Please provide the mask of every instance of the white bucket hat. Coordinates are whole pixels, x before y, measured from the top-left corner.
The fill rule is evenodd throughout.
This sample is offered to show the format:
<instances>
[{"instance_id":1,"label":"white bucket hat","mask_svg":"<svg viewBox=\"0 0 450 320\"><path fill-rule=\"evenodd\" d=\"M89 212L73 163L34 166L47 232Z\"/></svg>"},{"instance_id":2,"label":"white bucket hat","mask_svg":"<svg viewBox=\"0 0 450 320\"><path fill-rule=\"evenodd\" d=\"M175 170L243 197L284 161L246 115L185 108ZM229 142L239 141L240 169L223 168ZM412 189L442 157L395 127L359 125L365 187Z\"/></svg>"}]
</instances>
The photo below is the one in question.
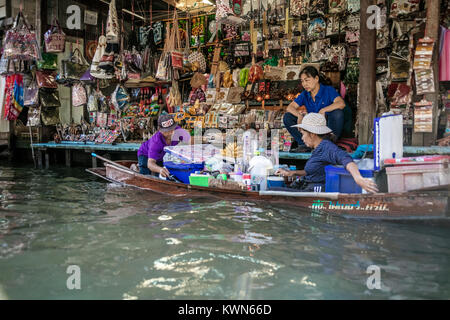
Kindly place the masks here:
<instances>
[{"instance_id":1,"label":"white bucket hat","mask_svg":"<svg viewBox=\"0 0 450 320\"><path fill-rule=\"evenodd\" d=\"M325 118L322 114L316 113L308 113L303 119L301 124L294 125L291 127L298 127L303 129L306 131L319 135L331 133L332 131L331 129L327 127Z\"/></svg>"}]
</instances>

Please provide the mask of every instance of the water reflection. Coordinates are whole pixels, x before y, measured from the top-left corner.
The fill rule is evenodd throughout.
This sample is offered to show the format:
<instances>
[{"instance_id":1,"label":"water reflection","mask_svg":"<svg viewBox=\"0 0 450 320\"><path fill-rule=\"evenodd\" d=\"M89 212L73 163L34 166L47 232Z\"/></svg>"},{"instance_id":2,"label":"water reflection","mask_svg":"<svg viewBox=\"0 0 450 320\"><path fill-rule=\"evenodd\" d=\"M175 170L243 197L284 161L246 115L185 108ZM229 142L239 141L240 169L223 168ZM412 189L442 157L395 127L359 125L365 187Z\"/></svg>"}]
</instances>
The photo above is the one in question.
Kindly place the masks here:
<instances>
[{"instance_id":1,"label":"water reflection","mask_svg":"<svg viewBox=\"0 0 450 320\"><path fill-rule=\"evenodd\" d=\"M450 236L446 227L359 220L347 220L319 212L311 212L292 207L240 201L220 201L203 198L176 198L102 182L86 174L80 169L54 169L46 171L27 168L2 167L0 173L0 297L32 299L62 298L155 299L192 299L205 298L228 299L353 299L370 298L393 299L416 298L447 298L450 291ZM83 275L82 291L69 293L65 288L67 265L79 264ZM365 284L368 276L366 270L369 265L378 265L382 271L382 290L368 290Z\"/></svg>"}]
</instances>

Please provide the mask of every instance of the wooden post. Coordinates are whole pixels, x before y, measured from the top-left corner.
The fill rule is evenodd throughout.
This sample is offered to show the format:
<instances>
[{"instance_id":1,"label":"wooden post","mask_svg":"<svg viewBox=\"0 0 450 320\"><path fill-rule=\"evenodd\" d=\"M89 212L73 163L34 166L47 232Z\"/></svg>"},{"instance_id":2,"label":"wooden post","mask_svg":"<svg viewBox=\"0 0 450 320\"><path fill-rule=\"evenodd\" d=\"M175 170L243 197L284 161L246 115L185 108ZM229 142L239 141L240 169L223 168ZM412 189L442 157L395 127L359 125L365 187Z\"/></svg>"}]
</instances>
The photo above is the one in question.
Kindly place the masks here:
<instances>
[{"instance_id":1,"label":"wooden post","mask_svg":"<svg viewBox=\"0 0 450 320\"><path fill-rule=\"evenodd\" d=\"M425 36L435 40L433 55L432 66L434 75L435 93L425 94L424 99L433 103L433 129L432 133L412 133L412 146L428 146L435 145L436 141L439 122L439 110L438 106L439 100L438 96L439 92L439 34L440 0L427 0L427 14L426 21Z\"/></svg>"},{"instance_id":2,"label":"wooden post","mask_svg":"<svg viewBox=\"0 0 450 320\"><path fill-rule=\"evenodd\" d=\"M48 169L49 169L49 151L47 150L45 150L45 168Z\"/></svg>"},{"instance_id":3,"label":"wooden post","mask_svg":"<svg viewBox=\"0 0 450 320\"><path fill-rule=\"evenodd\" d=\"M360 57L359 80L359 104L357 114L358 112L358 136L359 144L373 144L372 132L373 128L373 123L376 113L376 29L371 30L367 28L367 21L369 17L367 13L367 8L371 5L377 4L374 0L361 0L360 21Z\"/></svg>"},{"instance_id":4,"label":"wooden post","mask_svg":"<svg viewBox=\"0 0 450 320\"><path fill-rule=\"evenodd\" d=\"M65 151L65 155L66 167L71 167L71 151L70 149L66 149Z\"/></svg>"}]
</instances>

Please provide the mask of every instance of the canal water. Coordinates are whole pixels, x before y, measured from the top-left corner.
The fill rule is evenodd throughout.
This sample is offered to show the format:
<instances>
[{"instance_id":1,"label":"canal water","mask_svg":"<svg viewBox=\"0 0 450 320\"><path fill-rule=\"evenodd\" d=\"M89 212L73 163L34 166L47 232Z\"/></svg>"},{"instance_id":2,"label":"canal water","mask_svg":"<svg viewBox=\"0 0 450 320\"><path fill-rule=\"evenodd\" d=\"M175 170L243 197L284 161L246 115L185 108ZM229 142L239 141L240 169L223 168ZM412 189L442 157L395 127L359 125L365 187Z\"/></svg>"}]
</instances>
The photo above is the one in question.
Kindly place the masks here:
<instances>
[{"instance_id":1,"label":"canal water","mask_svg":"<svg viewBox=\"0 0 450 320\"><path fill-rule=\"evenodd\" d=\"M49 170L37 170L30 166L13 166L2 163L0 167L0 298L7 299L450 299L450 227L409 222L405 223L346 219L285 206L239 201L176 198L104 182L90 175L80 168L53 168ZM79 278L80 289L68 290L77 284Z\"/></svg>"}]
</instances>

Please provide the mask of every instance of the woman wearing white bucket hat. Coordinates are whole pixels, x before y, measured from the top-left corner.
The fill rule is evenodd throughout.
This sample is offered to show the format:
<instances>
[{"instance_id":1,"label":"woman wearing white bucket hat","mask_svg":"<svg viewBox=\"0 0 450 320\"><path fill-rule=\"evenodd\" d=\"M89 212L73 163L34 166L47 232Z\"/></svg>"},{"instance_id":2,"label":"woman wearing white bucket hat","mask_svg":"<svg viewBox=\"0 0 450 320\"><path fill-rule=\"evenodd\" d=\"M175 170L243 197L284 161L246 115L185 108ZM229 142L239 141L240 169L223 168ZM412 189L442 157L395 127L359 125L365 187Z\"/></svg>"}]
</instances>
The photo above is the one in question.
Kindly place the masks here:
<instances>
[{"instance_id":1,"label":"woman wearing white bucket hat","mask_svg":"<svg viewBox=\"0 0 450 320\"><path fill-rule=\"evenodd\" d=\"M307 192L320 192L325 191L325 166L330 165L343 165L346 170L350 172L356 183L367 192L374 193L378 192L377 186L372 180L362 177L357 166L349 154L336 146L333 142L329 140L332 130L326 124L326 119L322 114L316 113L308 113L303 119L302 123L292 126L298 128L302 134L302 138L306 146L314 149L309 160L306 163L304 170L296 171L291 171L280 169L275 173L285 176L302 176L301 180L294 183L291 187Z\"/></svg>"}]
</instances>

